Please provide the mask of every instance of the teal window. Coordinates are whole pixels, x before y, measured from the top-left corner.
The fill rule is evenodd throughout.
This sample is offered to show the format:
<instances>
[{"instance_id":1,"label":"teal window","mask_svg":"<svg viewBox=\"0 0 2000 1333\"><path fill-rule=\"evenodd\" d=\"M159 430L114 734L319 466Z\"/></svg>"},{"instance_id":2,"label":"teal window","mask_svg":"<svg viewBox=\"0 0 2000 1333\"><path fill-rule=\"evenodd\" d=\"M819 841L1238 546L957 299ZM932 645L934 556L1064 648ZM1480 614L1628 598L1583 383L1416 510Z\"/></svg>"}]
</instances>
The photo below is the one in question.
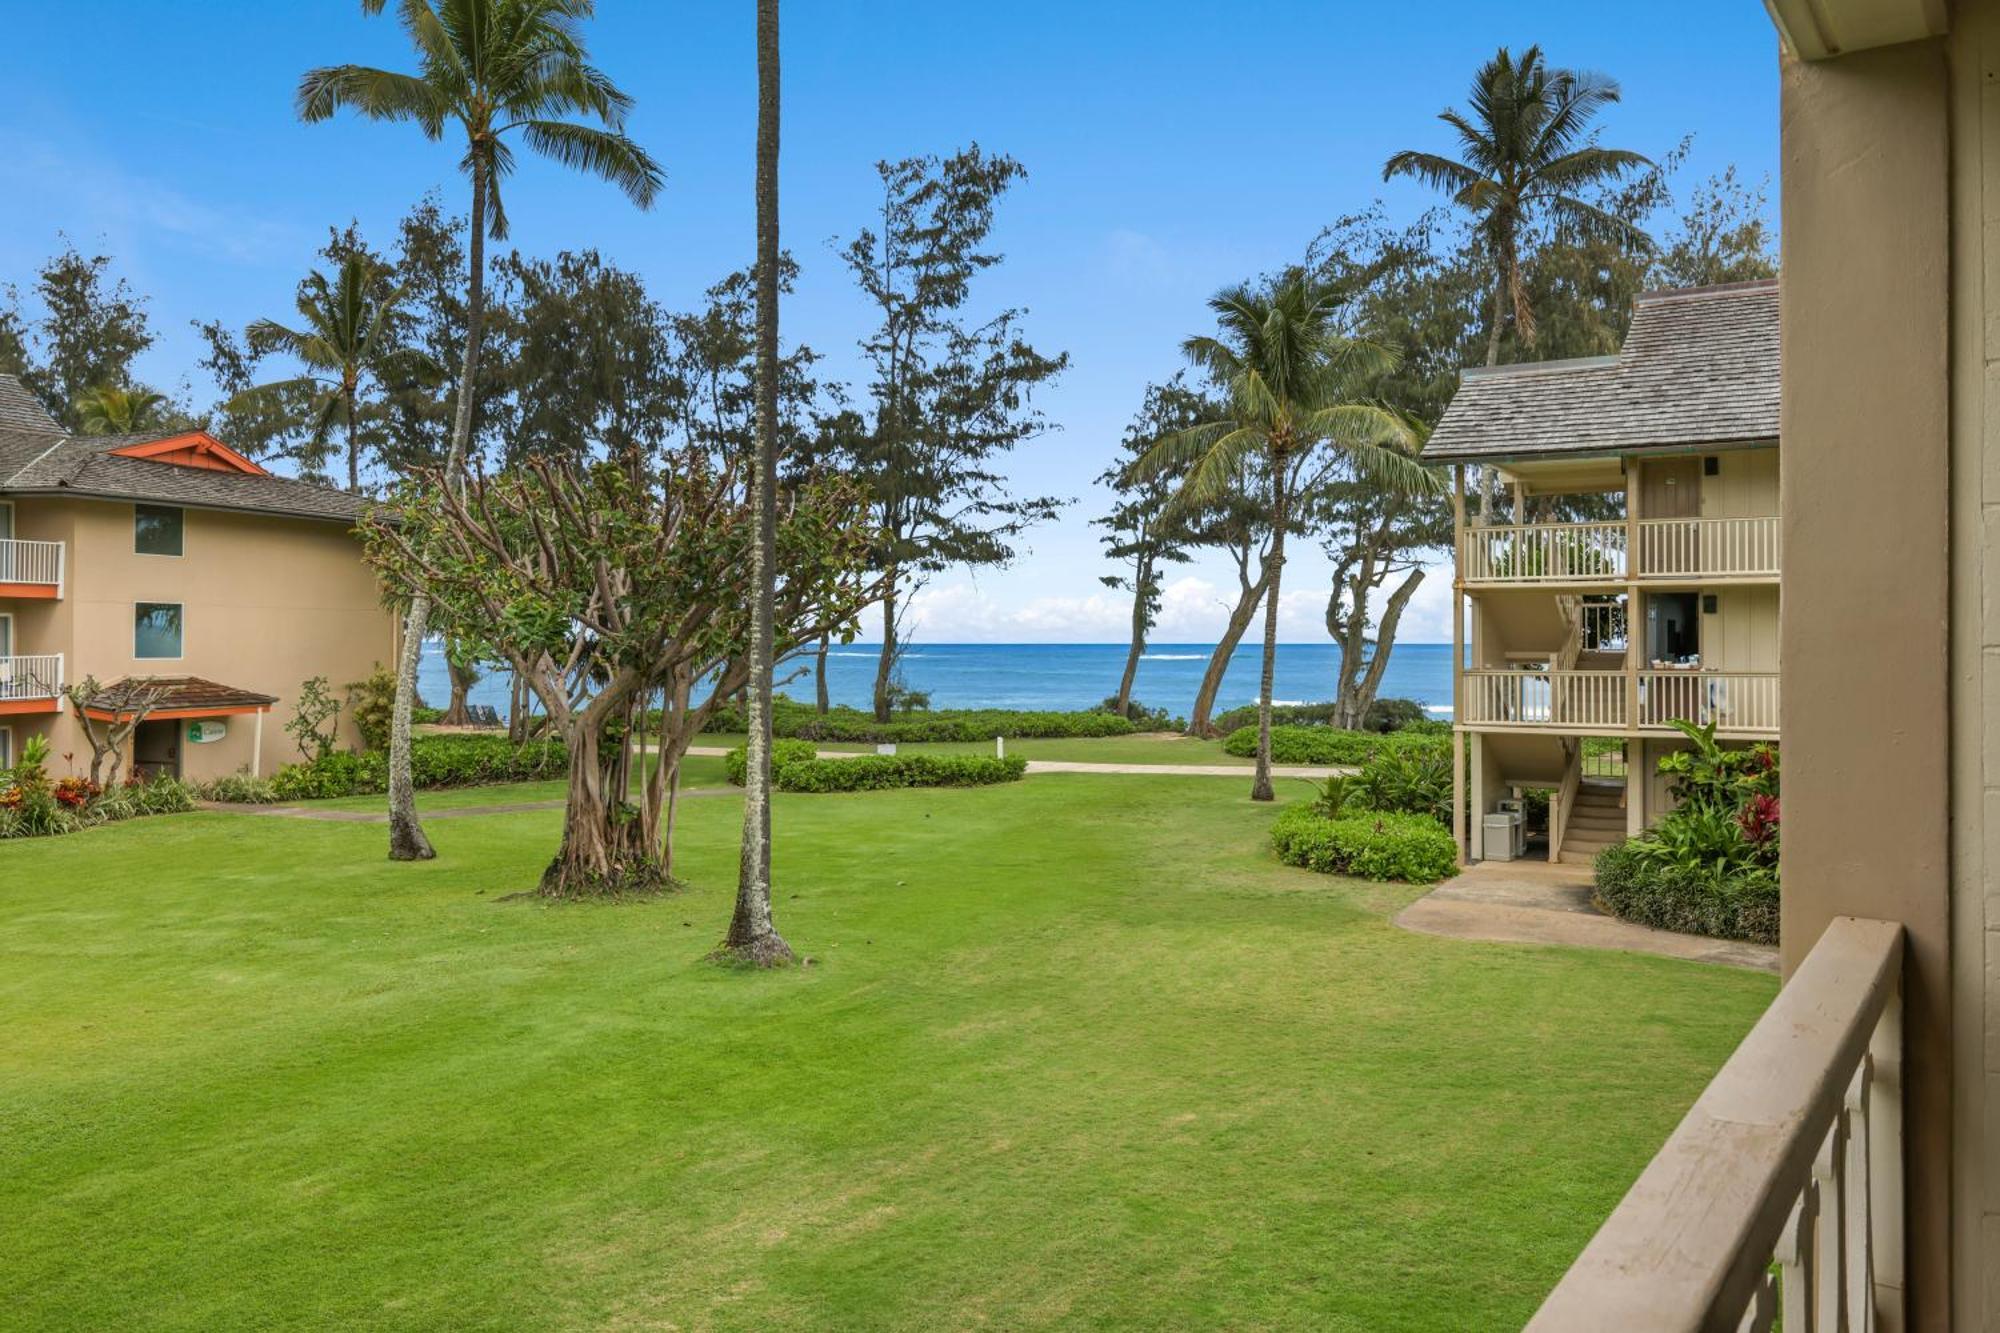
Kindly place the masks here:
<instances>
[{"instance_id":1,"label":"teal window","mask_svg":"<svg viewBox=\"0 0 2000 1333\"><path fill-rule=\"evenodd\" d=\"M180 557L184 550L184 516L182 508L140 504L135 506L135 551L139 554Z\"/></svg>"},{"instance_id":2,"label":"teal window","mask_svg":"<svg viewBox=\"0 0 2000 1333\"><path fill-rule=\"evenodd\" d=\"M181 604L152 603L137 603L135 609L135 659L174 659L183 656L183 608Z\"/></svg>"}]
</instances>

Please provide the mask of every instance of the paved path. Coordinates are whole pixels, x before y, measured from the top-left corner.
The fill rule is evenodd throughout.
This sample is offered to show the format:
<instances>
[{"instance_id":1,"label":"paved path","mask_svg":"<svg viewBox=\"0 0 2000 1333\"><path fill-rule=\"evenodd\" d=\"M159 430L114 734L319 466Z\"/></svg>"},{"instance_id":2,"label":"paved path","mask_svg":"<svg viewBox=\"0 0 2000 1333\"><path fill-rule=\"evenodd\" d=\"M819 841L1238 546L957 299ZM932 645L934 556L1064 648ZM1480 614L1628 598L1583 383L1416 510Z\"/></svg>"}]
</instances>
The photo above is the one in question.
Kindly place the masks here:
<instances>
[{"instance_id":1,"label":"paved path","mask_svg":"<svg viewBox=\"0 0 2000 1333\"><path fill-rule=\"evenodd\" d=\"M1038 760L1030 759L1027 764L1026 773L1143 774L1167 776L1221 776L1250 777L1254 770L1251 764L1168 764ZM1323 780L1337 774L1353 774L1360 770L1350 767L1274 765L1272 777ZM687 754L693 756L721 757L730 751L722 747L691 746ZM860 757L865 751L819 750L822 758Z\"/></svg>"},{"instance_id":2,"label":"paved path","mask_svg":"<svg viewBox=\"0 0 2000 1333\"><path fill-rule=\"evenodd\" d=\"M1552 865L1542 861L1486 862L1473 866L1409 906L1394 919L1397 925L1415 932L1472 940L1555 944L1643 953L1777 973L1777 950L1768 946L1668 932L1606 916L1591 905L1592 873L1588 866Z\"/></svg>"}]
</instances>

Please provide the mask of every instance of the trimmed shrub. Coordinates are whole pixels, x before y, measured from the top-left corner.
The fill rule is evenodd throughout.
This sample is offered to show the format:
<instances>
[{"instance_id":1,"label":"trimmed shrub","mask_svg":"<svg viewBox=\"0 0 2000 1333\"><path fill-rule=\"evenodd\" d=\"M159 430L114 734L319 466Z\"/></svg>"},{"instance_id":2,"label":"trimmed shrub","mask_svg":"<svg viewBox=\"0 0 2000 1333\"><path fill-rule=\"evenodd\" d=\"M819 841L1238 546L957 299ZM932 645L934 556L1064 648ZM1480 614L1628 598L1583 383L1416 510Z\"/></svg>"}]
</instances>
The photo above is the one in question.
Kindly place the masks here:
<instances>
[{"instance_id":1,"label":"trimmed shrub","mask_svg":"<svg viewBox=\"0 0 2000 1333\"><path fill-rule=\"evenodd\" d=\"M1668 930L1773 945L1778 943L1780 885L1776 873L1758 866L1721 877L1647 853L1638 839L1605 848L1596 858L1596 903L1603 911L1623 919Z\"/></svg>"},{"instance_id":2,"label":"trimmed shrub","mask_svg":"<svg viewBox=\"0 0 2000 1333\"><path fill-rule=\"evenodd\" d=\"M543 740L516 747L502 735L451 734L420 736L413 740L411 755L413 783L420 790L531 781L563 776L567 765L566 748L557 740ZM309 763L284 766L270 781L267 798L283 801L319 799L385 793L388 785L388 755L381 750L359 754L336 752Z\"/></svg>"},{"instance_id":3,"label":"trimmed shrub","mask_svg":"<svg viewBox=\"0 0 2000 1333\"><path fill-rule=\"evenodd\" d=\"M816 747L813 742L774 738L772 750L773 773L790 763L817 759ZM727 751L724 759L726 780L732 785L745 786L747 779L747 749L740 746Z\"/></svg>"},{"instance_id":4,"label":"trimmed shrub","mask_svg":"<svg viewBox=\"0 0 2000 1333\"><path fill-rule=\"evenodd\" d=\"M195 809L195 791L192 785L171 777L129 781L110 791L99 790L83 778L65 778L47 788L39 797L4 773L0 773L0 839L65 835L108 823L148 816L181 813Z\"/></svg>"},{"instance_id":5,"label":"trimmed shrub","mask_svg":"<svg viewBox=\"0 0 2000 1333\"><path fill-rule=\"evenodd\" d=\"M1378 754L1393 750L1427 750L1445 754L1449 747L1448 737L1424 731L1403 731L1384 734L1361 731L1350 731L1321 726L1273 726L1272 731L1272 762L1282 764L1361 766ZM1248 758L1256 753L1257 729L1253 724L1229 733L1222 746L1227 754Z\"/></svg>"},{"instance_id":6,"label":"trimmed shrub","mask_svg":"<svg viewBox=\"0 0 2000 1333\"><path fill-rule=\"evenodd\" d=\"M1272 841L1281 862L1326 873L1421 884L1434 883L1455 873L1458 853L1453 839L1444 826L1428 816L1390 813L1367 813L1328 818L1310 803L1288 806L1273 824Z\"/></svg>"},{"instance_id":7,"label":"trimmed shrub","mask_svg":"<svg viewBox=\"0 0 2000 1333\"><path fill-rule=\"evenodd\" d=\"M272 804L279 799L271 780L251 776L245 772L238 772L197 785L197 793L201 799L229 804Z\"/></svg>"},{"instance_id":8,"label":"trimmed shrub","mask_svg":"<svg viewBox=\"0 0 2000 1333\"><path fill-rule=\"evenodd\" d=\"M773 731L776 736L804 740L870 743L984 742L999 736L1010 738L1068 738L1125 735L1140 731L1177 729L1177 721L1161 711L1143 711L1143 705L1134 705L1134 716L1124 717L1099 709L1071 711L986 709L948 709L899 712L889 723L877 723L870 711L838 706L822 716L814 706L779 694L773 703ZM743 711L724 704L711 713L703 729L710 733L740 733L748 727Z\"/></svg>"},{"instance_id":9,"label":"trimmed shrub","mask_svg":"<svg viewBox=\"0 0 2000 1333\"><path fill-rule=\"evenodd\" d=\"M843 758L815 758L809 743L778 741L773 749L773 783L777 790L810 793L830 793L917 787L958 787L987 785L1018 780L1025 775L1026 760L1019 757L948 755L861 755ZM742 786L747 763L742 746L726 755L725 766L729 781ZM799 746L806 752L788 751L787 746Z\"/></svg>"}]
</instances>

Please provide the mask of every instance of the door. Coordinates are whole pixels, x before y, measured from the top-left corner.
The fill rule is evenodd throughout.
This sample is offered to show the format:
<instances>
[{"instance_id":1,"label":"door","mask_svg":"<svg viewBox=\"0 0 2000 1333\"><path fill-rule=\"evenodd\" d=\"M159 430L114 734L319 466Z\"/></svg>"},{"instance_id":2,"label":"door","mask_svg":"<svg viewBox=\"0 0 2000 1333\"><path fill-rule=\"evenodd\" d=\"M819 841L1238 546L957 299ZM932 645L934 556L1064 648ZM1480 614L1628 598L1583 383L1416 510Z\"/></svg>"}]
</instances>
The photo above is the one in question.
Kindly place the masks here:
<instances>
[{"instance_id":1,"label":"door","mask_svg":"<svg viewBox=\"0 0 2000 1333\"><path fill-rule=\"evenodd\" d=\"M10 542L14 535L14 506L8 502L0 502L0 582L8 582L14 579L15 554Z\"/></svg>"},{"instance_id":2,"label":"door","mask_svg":"<svg viewBox=\"0 0 2000 1333\"><path fill-rule=\"evenodd\" d=\"M1701 511L1701 464L1699 458L1647 460L1643 466L1641 496L1641 573L1645 575L1692 575L1701 571L1699 516Z\"/></svg>"},{"instance_id":3,"label":"door","mask_svg":"<svg viewBox=\"0 0 2000 1333\"><path fill-rule=\"evenodd\" d=\"M179 777L181 773L181 748L180 725L177 720L143 722L136 729L133 742L133 767L135 774L149 780L161 776Z\"/></svg>"}]
</instances>

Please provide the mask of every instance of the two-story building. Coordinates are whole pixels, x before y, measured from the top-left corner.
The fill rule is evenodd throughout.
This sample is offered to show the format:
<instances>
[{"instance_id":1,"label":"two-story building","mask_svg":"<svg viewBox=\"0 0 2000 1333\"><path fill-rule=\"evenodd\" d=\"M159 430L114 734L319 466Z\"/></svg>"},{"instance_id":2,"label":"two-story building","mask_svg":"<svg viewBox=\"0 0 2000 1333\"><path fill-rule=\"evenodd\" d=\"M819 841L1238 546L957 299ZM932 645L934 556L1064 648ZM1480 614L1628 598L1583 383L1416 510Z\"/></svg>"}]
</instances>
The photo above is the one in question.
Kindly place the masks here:
<instances>
[{"instance_id":1,"label":"two-story building","mask_svg":"<svg viewBox=\"0 0 2000 1333\"><path fill-rule=\"evenodd\" d=\"M64 691L89 675L105 687L91 711L108 722L143 698L150 711L133 736L130 758L141 771L208 779L238 771L265 772L299 756L283 728L308 677L325 676L334 694L396 657L397 627L352 530L366 503L358 496L273 475L202 431L102 437L67 435L16 380L0 375L0 768L13 764L28 736L46 735L54 753L86 766L91 749ZM344 717L343 741L358 740Z\"/></svg>"},{"instance_id":2,"label":"two-story building","mask_svg":"<svg viewBox=\"0 0 2000 1333\"><path fill-rule=\"evenodd\" d=\"M1453 826L1469 859L1486 855L1486 816L1521 788L1551 792L1549 859L1586 860L1599 848L1647 827L1669 800L1656 763L1667 749L1684 743L1674 721L1714 725L1719 739L1776 741L1779 727L1779 290L1775 280L1642 294L1619 355L1469 370L1423 454L1456 474L1455 747L1460 754ZM1467 515L1467 468L1497 472L1494 512Z\"/></svg>"}]
</instances>

